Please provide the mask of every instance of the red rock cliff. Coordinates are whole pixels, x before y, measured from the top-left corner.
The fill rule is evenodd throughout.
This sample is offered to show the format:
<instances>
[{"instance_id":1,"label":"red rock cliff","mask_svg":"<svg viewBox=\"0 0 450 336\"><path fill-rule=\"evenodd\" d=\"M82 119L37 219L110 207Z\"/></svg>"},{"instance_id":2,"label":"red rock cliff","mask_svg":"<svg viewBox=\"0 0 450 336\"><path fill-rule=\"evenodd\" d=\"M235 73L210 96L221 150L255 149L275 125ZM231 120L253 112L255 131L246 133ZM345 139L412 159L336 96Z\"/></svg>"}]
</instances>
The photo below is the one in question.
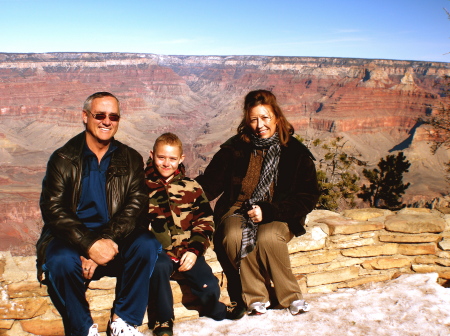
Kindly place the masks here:
<instances>
[{"instance_id":1,"label":"red rock cliff","mask_svg":"<svg viewBox=\"0 0 450 336\"><path fill-rule=\"evenodd\" d=\"M270 89L276 94L289 120L300 134L309 137L325 137L344 136L371 164L375 164L392 149L409 150L412 163L411 186L408 191L416 196L433 197L447 192L443 177L443 162L449 159L446 153L431 157L422 131L420 139L413 141L417 118L433 112L446 102L444 76L448 71L448 63L385 60L297 57L229 56L171 56L146 54L108 53L51 53L47 54L0 54L0 195L12 205L0 210L11 225L20 225L19 217L10 216L11 209L20 209L8 195L17 195L24 190L33 194L36 204L44 169L50 153L84 128L81 122L81 106L86 97L95 91L111 91L121 99L123 117L117 138L138 149L146 159L155 138L164 131L176 132L183 141L186 148L188 171L193 176L203 169L220 144L234 134L241 114L242 99L247 92L254 89ZM14 167L28 167L28 174ZM39 221L39 212L34 211L35 220Z\"/></svg>"}]
</instances>

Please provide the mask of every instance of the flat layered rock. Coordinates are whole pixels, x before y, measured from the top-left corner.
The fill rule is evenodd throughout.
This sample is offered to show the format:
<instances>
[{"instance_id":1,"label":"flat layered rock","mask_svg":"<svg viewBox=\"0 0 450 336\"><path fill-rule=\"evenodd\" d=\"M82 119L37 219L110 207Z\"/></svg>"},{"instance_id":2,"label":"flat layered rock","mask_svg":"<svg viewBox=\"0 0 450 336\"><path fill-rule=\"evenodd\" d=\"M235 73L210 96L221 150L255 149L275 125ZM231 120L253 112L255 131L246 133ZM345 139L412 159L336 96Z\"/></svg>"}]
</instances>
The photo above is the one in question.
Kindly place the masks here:
<instances>
[{"instance_id":1,"label":"flat layered rock","mask_svg":"<svg viewBox=\"0 0 450 336\"><path fill-rule=\"evenodd\" d=\"M388 217L385 222L385 229L388 231L419 234L417 233L436 233L444 231L446 226L445 220L439 216L432 213L417 213L415 214L401 214L393 216Z\"/></svg>"},{"instance_id":2,"label":"flat layered rock","mask_svg":"<svg viewBox=\"0 0 450 336\"><path fill-rule=\"evenodd\" d=\"M365 221L349 220L344 218L334 217L326 217L328 218L319 219L318 222L324 223L328 226L330 231L330 235L347 234L353 234L359 232L363 232L380 230L384 228L384 224L380 222L371 222Z\"/></svg>"},{"instance_id":3,"label":"flat layered rock","mask_svg":"<svg viewBox=\"0 0 450 336\"><path fill-rule=\"evenodd\" d=\"M346 210L343 212L343 216L350 218L354 220L362 221L366 221L377 218L381 218L393 214L393 212L389 210L384 209L372 208L366 208L362 209L352 209Z\"/></svg>"}]
</instances>

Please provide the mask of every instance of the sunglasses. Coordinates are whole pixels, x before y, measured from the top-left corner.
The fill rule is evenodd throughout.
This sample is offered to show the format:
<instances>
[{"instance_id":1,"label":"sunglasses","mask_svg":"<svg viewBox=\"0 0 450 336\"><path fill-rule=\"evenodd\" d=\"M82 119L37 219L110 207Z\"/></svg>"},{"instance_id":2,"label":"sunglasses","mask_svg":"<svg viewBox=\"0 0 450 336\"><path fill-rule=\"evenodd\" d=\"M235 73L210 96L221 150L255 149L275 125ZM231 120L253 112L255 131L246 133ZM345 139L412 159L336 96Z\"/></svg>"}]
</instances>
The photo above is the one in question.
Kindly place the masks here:
<instances>
[{"instance_id":1,"label":"sunglasses","mask_svg":"<svg viewBox=\"0 0 450 336\"><path fill-rule=\"evenodd\" d=\"M99 120L101 121L106 119L106 117L109 117L109 120L113 122L119 121L120 117L120 115L116 114L110 114L108 115L104 113L93 114L92 112L88 111L92 116L94 119Z\"/></svg>"}]
</instances>

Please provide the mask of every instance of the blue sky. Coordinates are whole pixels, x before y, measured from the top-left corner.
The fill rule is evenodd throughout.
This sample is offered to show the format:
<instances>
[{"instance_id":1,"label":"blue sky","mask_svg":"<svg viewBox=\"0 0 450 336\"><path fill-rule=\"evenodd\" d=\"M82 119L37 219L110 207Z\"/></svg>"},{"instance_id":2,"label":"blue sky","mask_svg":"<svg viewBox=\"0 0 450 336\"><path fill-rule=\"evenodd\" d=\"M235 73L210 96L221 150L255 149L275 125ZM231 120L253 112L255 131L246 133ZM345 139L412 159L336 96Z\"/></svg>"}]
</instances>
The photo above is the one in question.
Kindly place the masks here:
<instances>
[{"instance_id":1,"label":"blue sky","mask_svg":"<svg viewBox=\"0 0 450 336\"><path fill-rule=\"evenodd\" d=\"M0 0L0 52L130 52L175 55L259 55L348 57L435 61L450 62L450 28L450 22L443 8L450 10L450 0L312 0L308 1L296 0L230 0L226 1L204 0L145 0L106 1L64 0Z\"/></svg>"}]
</instances>

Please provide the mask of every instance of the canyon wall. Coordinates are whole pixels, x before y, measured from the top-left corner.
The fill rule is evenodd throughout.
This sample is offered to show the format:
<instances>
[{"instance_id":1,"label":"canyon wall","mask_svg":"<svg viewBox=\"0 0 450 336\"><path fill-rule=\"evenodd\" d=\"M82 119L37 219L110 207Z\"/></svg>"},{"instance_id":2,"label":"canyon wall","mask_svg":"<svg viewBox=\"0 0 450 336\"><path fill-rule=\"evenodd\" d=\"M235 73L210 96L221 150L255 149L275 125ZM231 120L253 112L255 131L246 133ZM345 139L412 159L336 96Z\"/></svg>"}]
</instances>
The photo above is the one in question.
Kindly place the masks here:
<instances>
[{"instance_id":1,"label":"canyon wall","mask_svg":"<svg viewBox=\"0 0 450 336\"><path fill-rule=\"evenodd\" d=\"M308 139L343 136L349 150L359 153L370 168L389 153L403 150L412 165L404 180L412 184L405 196L405 201L410 202L437 197L448 193L448 186L444 179L445 164L450 158L446 150L441 150L435 155L431 155L427 142L429 138L426 129L417 123L417 118L434 113L447 104L445 75L449 74L448 63L340 58L243 56L177 56L119 53L74 53L14 54L0 53L0 223L0 249L10 249L22 241L30 250L38 232L40 218L37 202L47 159L53 151L83 129L81 121L81 106L86 97L95 91L111 91L119 97L123 113L117 138L134 147L146 158L155 138L166 130L177 133L185 144L186 162L189 174L194 177L203 170L221 143L234 134L240 118L243 98L248 91L261 88L273 91L297 133Z\"/></svg>"}]
</instances>

